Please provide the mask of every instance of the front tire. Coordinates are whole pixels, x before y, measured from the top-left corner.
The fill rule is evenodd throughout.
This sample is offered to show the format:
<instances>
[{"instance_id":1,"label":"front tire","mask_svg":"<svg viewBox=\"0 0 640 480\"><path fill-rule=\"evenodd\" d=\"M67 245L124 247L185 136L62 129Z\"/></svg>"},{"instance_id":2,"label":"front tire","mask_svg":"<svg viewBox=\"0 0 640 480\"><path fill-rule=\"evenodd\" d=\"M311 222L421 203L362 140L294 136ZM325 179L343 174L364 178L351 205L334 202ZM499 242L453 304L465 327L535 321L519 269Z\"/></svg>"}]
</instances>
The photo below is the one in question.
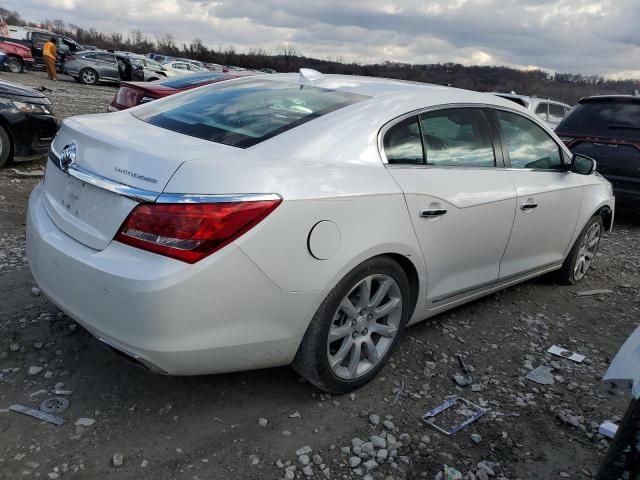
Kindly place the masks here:
<instances>
[{"instance_id":1,"label":"front tire","mask_svg":"<svg viewBox=\"0 0 640 480\"><path fill-rule=\"evenodd\" d=\"M86 85L95 85L98 81L98 73L94 70L90 68L86 68L79 71L79 76L80 82Z\"/></svg>"},{"instance_id":2,"label":"front tire","mask_svg":"<svg viewBox=\"0 0 640 480\"><path fill-rule=\"evenodd\" d=\"M13 73L22 73L24 70L24 65L23 61L19 58L15 57L8 57L5 62L5 66Z\"/></svg>"},{"instance_id":3,"label":"front tire","mask_svg":"<svg viewBox=\"0 0 640 480\"><path fill-rule=\"evenodd\" d=\"M1 125L0 128L0 167L4 166L4 165L9 163L11 159L11 140L8 133Z\"/></svg>"},{"instance_id":4,"label":"front tire","mask_svg":"<svg viewBox=\"0 0 640 480\"><path fill-rule=\"evenodd\" d=\"M382 369L402 336L409 316L410 305L409 282L403 269L392 258L381 256L369 260L356 267L335 286L325 299L314 316L305 334L293 363L293 368L306 379L320 389L334 393L344 393L366 384Z\"/></svg>"},{"instance_id":5,"label":"front tire","mask_svg":"<svg viewBox=\"0 0 640 480\"><path fill-rule=\"evenodd\" d=\"M567 285L573 285L579 283L585 276L595 257L603 231L603 222L600 215L596 215L591 218L582 231L564 262L562 267L558 274L558 279L560 283Z\"/></svg>"}]
</instances>

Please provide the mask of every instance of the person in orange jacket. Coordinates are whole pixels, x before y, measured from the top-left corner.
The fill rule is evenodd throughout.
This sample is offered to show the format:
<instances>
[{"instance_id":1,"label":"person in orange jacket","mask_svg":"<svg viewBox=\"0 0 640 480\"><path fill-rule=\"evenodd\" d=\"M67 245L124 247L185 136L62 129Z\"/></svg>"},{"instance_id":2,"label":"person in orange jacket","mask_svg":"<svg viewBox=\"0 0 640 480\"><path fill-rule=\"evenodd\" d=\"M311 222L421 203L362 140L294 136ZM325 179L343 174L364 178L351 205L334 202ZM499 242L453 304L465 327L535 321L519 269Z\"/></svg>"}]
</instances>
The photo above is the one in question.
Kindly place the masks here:
<instances>
[{"instance_id":1,"label":"person in orange jacket","mask_svg":"<svg viewBox=\"0 0 640 480\"><path fill-rule=\"evenodd\" d=\"M55 37L51 37L43 46L43 58L49 79L55 81L57 80L56 63L57 58L56 45L56 41Z\"/></svg>"}]
</instances>

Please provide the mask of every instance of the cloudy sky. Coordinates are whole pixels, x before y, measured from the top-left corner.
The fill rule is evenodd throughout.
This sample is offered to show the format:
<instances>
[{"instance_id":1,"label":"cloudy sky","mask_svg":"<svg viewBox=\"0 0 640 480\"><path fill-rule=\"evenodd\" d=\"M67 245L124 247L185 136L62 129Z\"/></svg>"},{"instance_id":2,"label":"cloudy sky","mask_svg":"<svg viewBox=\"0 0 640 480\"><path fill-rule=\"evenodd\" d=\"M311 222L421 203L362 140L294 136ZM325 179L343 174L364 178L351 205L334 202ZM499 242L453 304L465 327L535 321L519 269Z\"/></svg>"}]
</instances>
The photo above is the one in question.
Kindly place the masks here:
<instances>
[{"instance_id":1,"label":"cloudy sky","mask_svg":"<svg viewBox=\"0 0 640 480\"><path fill-rule=\"evenodd\" d=\"M293 45L306 55L321 58L339 58L366 63L388 60L415 63L451 62L486 65L508 65L520 68L537 67L552 71L605 75L611 77L640 78L640 0L305 0L222 0L216 1L174 0L3 0L3 7L18 11L24 18L34 21L57 18L84 26L125 33L136 27L150 35L171 32L179 42L187 42L198 36L207 45L215 47L233 45L240 51L253 47L269 48L276 53L285 44Z\"/></svg>"}]
</instances>

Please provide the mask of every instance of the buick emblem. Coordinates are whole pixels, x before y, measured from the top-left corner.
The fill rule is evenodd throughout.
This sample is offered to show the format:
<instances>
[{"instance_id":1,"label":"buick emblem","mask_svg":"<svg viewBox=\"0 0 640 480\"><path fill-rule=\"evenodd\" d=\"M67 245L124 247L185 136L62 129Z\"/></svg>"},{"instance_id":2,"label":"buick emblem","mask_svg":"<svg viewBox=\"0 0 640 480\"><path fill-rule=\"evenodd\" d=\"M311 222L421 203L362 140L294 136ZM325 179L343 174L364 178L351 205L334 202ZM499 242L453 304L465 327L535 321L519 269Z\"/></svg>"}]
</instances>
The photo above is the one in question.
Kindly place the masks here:
<instances>
[{"instance_id":1,"label":"buick emblem","mask_svg":"<svg viewBox=\"0 0 640 480\"><path fill-rule=\"evenodd\" d=\"M62 170L67 171L70 166L76 161L76 155L77 147L74 141L64 147L61 154L60 161L60 166Z\"/></svg>"}]
</instances>

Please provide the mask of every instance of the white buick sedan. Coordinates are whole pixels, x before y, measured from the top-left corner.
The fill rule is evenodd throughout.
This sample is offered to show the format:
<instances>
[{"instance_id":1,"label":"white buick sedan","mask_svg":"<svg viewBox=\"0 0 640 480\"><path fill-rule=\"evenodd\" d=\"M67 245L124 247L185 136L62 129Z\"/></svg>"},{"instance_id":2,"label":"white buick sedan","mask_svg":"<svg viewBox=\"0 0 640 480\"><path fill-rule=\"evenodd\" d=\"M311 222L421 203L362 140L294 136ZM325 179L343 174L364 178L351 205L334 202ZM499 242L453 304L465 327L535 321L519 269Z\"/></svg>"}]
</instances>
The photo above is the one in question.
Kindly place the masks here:
<instances>
[{"instance_id":1,"label":"white buick sedan","mask_svg":"<svg viewBox=\"0 0 640 480\"><path fill-rule=\"evenodd\" d=\"M398 343L405 327L481 296L554 270L562 283L578 283L588 271L603 231L612 227L614 203L610 184L595 172L593 159L572 155L543 122L512 102L491 95L437 86L382 79L327 75L305 69L298 74L268 75L221 82L117 113L81 116L67 119L53 142L43 183L35 188L30 198L27 229L28 260L38 285L55 304L113 350L154 371L174 375L196 375L290 364L309 381L327 391L344 392L364 384L379 372Z\"/></svg>"}]
</instances>

